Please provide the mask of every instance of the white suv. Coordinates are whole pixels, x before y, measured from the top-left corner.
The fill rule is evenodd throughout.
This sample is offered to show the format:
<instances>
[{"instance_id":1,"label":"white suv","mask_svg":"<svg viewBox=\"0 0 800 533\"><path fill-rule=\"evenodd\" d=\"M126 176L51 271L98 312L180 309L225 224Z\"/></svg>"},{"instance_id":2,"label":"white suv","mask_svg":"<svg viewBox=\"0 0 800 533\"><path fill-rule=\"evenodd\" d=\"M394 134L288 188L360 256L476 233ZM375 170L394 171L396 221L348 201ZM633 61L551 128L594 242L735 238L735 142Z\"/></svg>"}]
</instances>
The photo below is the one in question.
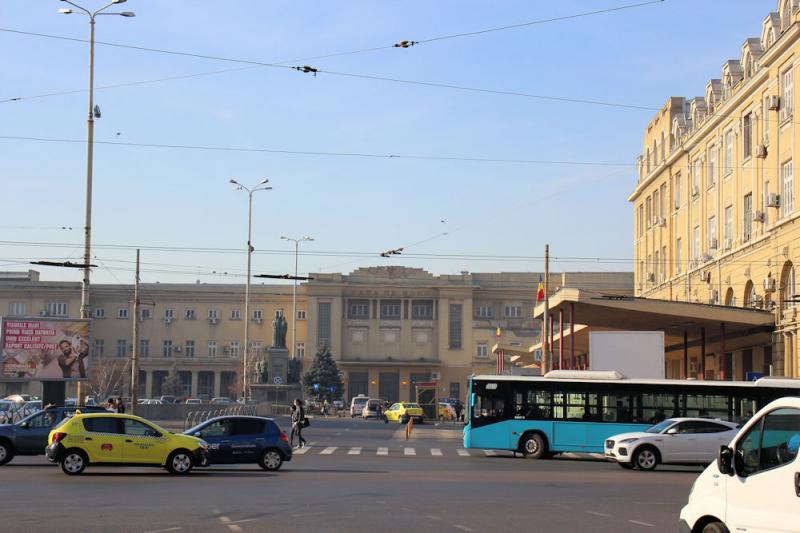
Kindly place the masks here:
<instances>
[{"instance_id":1,"label":"white suv","mask_svg":"<svg viewBox=\"0 0 800 533\"><path fill-rule=\"evenodd\" d=\"M680 516L680 532L720 533L730 531L797 531L800 524L800 461L798 451L800 447L800 398L782 398L772 402L762 409L743 427L730 444L719 449L717 460L711 463L697 479L690 492L688 503L682 510Z\"/></svg>"},{"instance_id":2,"label":"white suv","mask_svg":"<svg viewBox=\"0 0 800 533\"><path fill-rule=\"evenodd\" d=\"M716 419L696 418L671 418L663 421L641 432L624 433L610 437L605 443L605 457L610 460L616 462L623 468L638 468L642 470L653 470L659 464L707 464L714 459L720 446L729 443L739 430L737 424Z\"/></svg>"}]
</instances>

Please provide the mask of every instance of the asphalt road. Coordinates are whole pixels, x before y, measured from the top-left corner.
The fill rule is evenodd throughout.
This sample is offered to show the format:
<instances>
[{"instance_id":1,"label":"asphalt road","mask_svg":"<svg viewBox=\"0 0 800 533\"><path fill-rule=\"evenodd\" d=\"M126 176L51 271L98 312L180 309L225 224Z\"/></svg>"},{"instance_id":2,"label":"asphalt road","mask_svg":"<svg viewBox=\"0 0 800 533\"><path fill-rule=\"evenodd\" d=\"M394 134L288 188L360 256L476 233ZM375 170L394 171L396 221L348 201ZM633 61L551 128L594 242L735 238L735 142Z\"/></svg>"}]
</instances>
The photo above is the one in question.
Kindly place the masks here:
<instances>
[{"instance_id":1,"label":"asphalt road","mask_svg":"<svg viewBox=\"0 0 800 533\"><path fill-rule=\"evenodd\" d=\"M88 468L83 476L68 477L42 457L18 458L0 469L0 530L5 532L68 531L194 532L283 531L403 532L516 531L572 532L675 531L678 513L700 468L662 467L653 472L626 471L613 464L590 459L562 458L537 461L513 457L511 453L462 450L458 425L417 426L407 442L400 425L344 419L314 420L304 433L311 445L276 473L265 473L255 465L220 466L197 470L185 477L172 476L158 468Z\"/></svg>"}]
</instances>

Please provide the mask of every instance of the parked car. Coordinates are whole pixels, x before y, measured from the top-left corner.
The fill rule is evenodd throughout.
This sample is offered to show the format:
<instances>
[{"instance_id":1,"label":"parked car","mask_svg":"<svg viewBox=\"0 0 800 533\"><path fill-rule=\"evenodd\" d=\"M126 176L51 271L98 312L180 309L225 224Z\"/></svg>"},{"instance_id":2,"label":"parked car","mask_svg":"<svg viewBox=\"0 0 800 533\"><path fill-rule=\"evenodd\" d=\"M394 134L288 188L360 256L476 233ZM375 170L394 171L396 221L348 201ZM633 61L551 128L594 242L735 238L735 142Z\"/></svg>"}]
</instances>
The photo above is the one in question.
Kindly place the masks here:
<instances>
[{"instance_id":1,"label":"parked car","mask_svg":"<svg viewBox=\"0 0 800 533\"><path fill-rule=\"evenodd\" d=\"M370 398L364 405L362 409L361 415L363 419L376 418L377 420L377 410L379 406L382 406L384 400L378 399L374 399Z\"/></svg>"},{"instance_id":2,"label":"parked car","mask_svg":"<svg viewBox=\"0 0 800 533\"><path fill-rule=\"evenodd\" d=\"M199 405L203 403L201 399L197 398L188 398L185 400L185 404L190 405Z\"/></svg>"},{"instance_id":3,"label":"parked car","mask_svg":"<svg viewBox=\"0 0 800 533\"><path fill-rule=\"evenodd\" d=\"M176 397L172 395L161 395L159 399L161 400L162 404L174 404L176 401Z\"/></svg>"},{"instance_id":4,"label":"parked car","mask_svg":"<svg viewBox=\"0 0 800 533\"><path fill-rule=\"evenodd\" d=\"M716 461L712 462L695 481L689 494L687 505L681 510L679 531L685 532L721 533L731 531L796 531L800 520L800 461L798 451L800 447L800 397L776 399L757 412L741 429L729 444L719 448Z\"/></svg>"},{"instance_id":5,"label":"parked car","mask_svg":"<svg viewBox=\"0 0 800 533\"><path fill-rule=\"evenodd\" d=\"M284 461L291 461L292 451L288 437L272 419L253 416L223 416L211 419L185 431L185 434L201 438L209 444L209 464L223 464L256 463L264 470L273 471L280 469Z\"/></svg>"},{"instance_id":6,"label":"parked car","mask_svg":"<svg viewBox=\"0 0 800 533\"><path fill-rule=\"evenodd\" d=\"M653 470L660 464L707 464L713 460L720 446L729 442L738 431L738 424L717 419L693 418L671 418L663 421L643 431L614 435L605 441L605 457L626 469L637 468L643 470Z\"/></svg>"},{"instance_id":7,"label":"parked car","mask_svg":"<svg viewBox=\"0 0 800 533\"><path fill-rule=\"evenodd\" d=\"M363 407L365 406L369 399L366 395L361 394L351 399L350 410L350 414L351 418L357 417L362 415Z\"/></svg>"},{"instance_id":8,"label":"parked car","mask_svg":"<svg viewBox=\"0 0 800 533\"><path fill-rule=\"evenodd\" d=\"M65 418L72 416L77 409L68 407L52 407L45 410L29 415L17 423L0 425L0 466L9 462L17 455L43 455L47 442L48 435L51 429ZM108 412L102 407L81 407L82 412Z\"/></svg>"},{"instance_id":9,"label":"parked car","mask_svg":"<svg viewBox=\"0 0 800 533\"><path fill-rule=\"evenodd\" d=\"M209 403L218 405L221 404L226 405L235 403L233 400L227 397L216 397L211 399Z\"/></svg>"},{"instance_id":10,"label":"parked car","mask_svg":"<svg viewBox=\"0 0 800 533\"><path fill-rule=\"evenodd\" d=\"M454 420L456 415L455 414L455 409L453 405L449 403L445 402L439 402L438 408L438 412L439 418L446 420Z\"/></svg>"},{"instance_id":11,"label":"parked car","mask_svg":"<svg viewBox=\"0 0 800 533\"><path fill-rule=\"evenodd\" d=\"M417 423L424 423L424 412L418 403L399 402L392 405L385 413L385 415L388 421L395 421L399 423L407 423L411 418Z\"/></svg>"},{"instance_id":12,"label":"parked car","mask_svg":"<svg viewBox=\"0 0 800 533\"><path fill-rule=\"evenodd\" d=\"M175 474L187 474L196 466L206 466L208 462L208 444L199 438L182 434L174 434L142 418L132 415L108 413L80 413L64 420L49 433L46 453L48 460L60 464L62 471L69 475L81 474L88 465L99 464L119 466L160 466Z\"/></svg>"},{"instance_id":13,"label":"parked car","mask_svg":"<svg viewBox=\"0 0 800 533\"><path fill-rule=\"evenodd\" d=\"M137 404L144 405L165 405L164 401L160 399L139 399Z\"/></svg>"}]
</instances>

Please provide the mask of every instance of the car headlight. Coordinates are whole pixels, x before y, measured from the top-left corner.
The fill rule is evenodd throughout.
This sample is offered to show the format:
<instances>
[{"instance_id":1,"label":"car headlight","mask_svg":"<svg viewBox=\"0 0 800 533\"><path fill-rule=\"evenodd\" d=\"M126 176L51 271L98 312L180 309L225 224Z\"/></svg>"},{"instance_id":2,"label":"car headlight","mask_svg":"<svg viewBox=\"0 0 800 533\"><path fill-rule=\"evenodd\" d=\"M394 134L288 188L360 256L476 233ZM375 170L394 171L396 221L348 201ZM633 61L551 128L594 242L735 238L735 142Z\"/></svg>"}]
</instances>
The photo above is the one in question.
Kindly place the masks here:
<instances>
[{"instance_id":1,"label":"car headlight","mask_svg":"<svg viewBox=\"0 0 800 533\"><path fill-rule=\"evenodd\" d=\"M199 441L199 446L205 450L207 450L209 449L209 445L206 441L202 440Z\"/></svg>"},{"instance_id":2,"label":"car headlight","mask_svg":"<svg viewBox=\"0 0 800 533\"><path fill-rule=\"evenodd\" d=\"M638 440L638 438L627 438L619 441L619 444L628 444L634 442Z\"/></svg>"}]
</instances>

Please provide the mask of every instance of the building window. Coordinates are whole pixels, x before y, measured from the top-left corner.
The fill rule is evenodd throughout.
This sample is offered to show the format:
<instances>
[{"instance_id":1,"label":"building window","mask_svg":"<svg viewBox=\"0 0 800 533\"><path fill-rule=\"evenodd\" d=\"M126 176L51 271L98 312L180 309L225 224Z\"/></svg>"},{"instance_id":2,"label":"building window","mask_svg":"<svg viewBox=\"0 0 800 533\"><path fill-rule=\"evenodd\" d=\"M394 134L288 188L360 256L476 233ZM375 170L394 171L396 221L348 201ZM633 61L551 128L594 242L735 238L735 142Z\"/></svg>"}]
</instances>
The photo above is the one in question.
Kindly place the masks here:
<instances>
[{"instance_id":1,"label":"building window","mask_svg":"<svg viewBox=\"0 0 800 533\"><path fill-rule=\"evenodd\" d=\"M381 320L399 320L401 315L401 305L399 300L381 300L380 315Z\"/></svg>"},{"instance_id":2,"label":"building window","mask_svg":"<svg viewBox=\"0 0 800 533\"><path fill-rule=\"evenodd\" d=\"M728 130L724 135L724 162L723 175L727 176L733 169L733 130Z\"/></svg>"},{"instance_id":3,"label":"building window","mask_svg":"<svg viewBox=\"0 0 800 533\"><path fill-rule=\"evenodd\" d=\"M254 309L252 313L252 319L255 321L263 321L263 310L261 309Z\"/></svg>"},{"instance_id":4,"label":"building window","mask_svg":"<svg viewBox=\"0 0 800 533\"><path fill-rule=\"evenodd\" d=\"M260 357L262 349L262 345L261 341L252 341L250 344L250 355L257 356L255 357Z\"/></svg>"},{"instance_id":5,"label":"building window","mask_svg":"<svg viewBox=\"0 0 800 533\"><path fill-rule=\"evenodd\" d=\"M450 385L450 395L449 397L453 399L460 399L460 383L458 382L451 382Z\"/></svg>"},{"instance_id":6,"label":"building window","mask_svg":"<svg viewBox=\"0 0 800 533\"><path fill-rule=\"evenodd\" d=\"M742 124L743 159L749 158L752 154L752 128L753 126L752 113L749 113L744 116Z\"/></svg>"},{"instance_id":7,"label":"building window","mask_svg":"<svg viewBox=\"0 0 800 533\"><path fill-rule=\"evenodd\" d=\"M331 306L330 302L318 302L318 309L317 340L318 346L325 346L330 344L331 336Z\"/></svg>"},{"instance_id":8,"label":"building window","mask_svg":"<svg viewBox=\"0 0 800 533\"><path fill-rule=\"evenodd\" d=\"M126 357L127 353L127 342L125 339L121 339L117 341L116 357L117 356L118 358L122 358Z\"/></svg>"},{"instance_id":9,"label":"building window","mask_svg":"<svg viewBox=\"0 0 800 533\"><path fill-rule=\"evenodd\" d=\"M662 262L661 268L662 276L662 280L666 278L668 276L667 263L667 249L666 245L662 247L662 256L661 254Z\"/></svg>"},{"instance_id":10,"label":"building window","mask_svg":"<svg viewBox=\"0 0 800 533\"><path fill-rule=\"evenodd\" d=\"M781 202L783 216L789 216L793 210L793 175L792 160L789 160L781 166L782 187Z\"/></svg>"},{"instance_id":11,"label":"building window","mask_svg":"<svg viewBox=\"0 0 800 533\"><path fill-rule=\"evenodd\" d=\"M305 343L303 342L297 342L296 345L296 357L301 358L305 357Z\"/></svg>"},{"instance_id":12,"label":"building window","mask_svg":"<svg viewBox=\"0 0 800 533\"><path fill-rule=\"evenodd\" d=\"M195 341L193 340L187 340L185 344L185 351L184 353L185 357L194 357L195 355Z\"/></svg>"},{"instance_id":13,"label":"building window","mask_svg":"<svg viewBox=\"0 0 800 533\"><path fill-rule=\"evenodd\" d=\"M142 357L149 357L149 340L143 339L139 341L139 353L138 355Z\"/></svg>"},{"instance_id":14,"label":"building window","mask_svg":"<svg viewBox=\"0 0 800 533\"><path fill-rule=\"evenodd\" d=\"M676 174L674 178L674 206L675 210L679 210L681 203L681 178L680 174Z\"/></svg>"},{"instance_id":15,"label":"building window","mask_svg":"<svg viewBox=\"0 0 800 533\"><path fill-rule=\"evenodd\" d=\"M751 239L753 214L752 194L751 193L744 196L743 205L743 229L742 238L743 242L747 242Z\"/></svg>"},{"instance_id":16,"label":"building window","mask_svg":"<svg viewBox=\"0 0 800 533\"><path fill-rule=\"evenodd\" d=\"M305 320L307 319L307 315L306 310L302 309L298 309L297 312L297 320Z\"/></svg>"},{"instance_id":17,"label":"building window","mask_svg":"<svg viewBox=\"0 0 800 533\"><path fill-rule=\"evenodd\" d=\"M640 203L638 210L638 237L642 237L644 232L644 206Z\"/></svg>"},{"instance_id":18,"label":"building window","mask_svg":"<svg viewBox=\"0 0 800 533\"><path fill-rule=\"evenodd\" d=\"M700 245L701 247L700 227L696 225L693 229L693 240L692 259L694 262L698 262L700 258L701 254Z\"/></svg>"},{"instance_id":19,"label":"building window","mask_svg":"<svg viewBox=\"0 0 800 533\"><path fill-rule=\"evenodd\" d=\"M675 258L675 268L676 274L680 274L682 271L682 241L680 237L676 239Z\"/></svg>"},{"instance_id":20,"label":"building window","mask_svg":"<svg viewBox=\"0 0 800 533\"><path fill-rule=\"evenodd\" d=\"M493 318L493 306L486 304L480 304L475 307L475 318Z\"/></svg>"},{"instance_id":21,"label":"building window","mask_svg":"<svg viewBox=\"0 0 800 533\"><path fill-rule=\"evenodd\" d=\"M152 310L148 308L142 308L140 311L141 319L144 320L150 320L152 317ZM125 309L125 316L123 317L118 317L121 318L128 318L127 314L129 310Z\"/></svg>"},{"instance_id":22,"label":"building window","mask_svg":"<svg viewBox=\"0 0 800 533\"><path fill-rule=\"evenodd\" d=\"M708 220L707 233L707 249L710 251L718 248L717 237L717 222L715 216L711 216Z\"/></svg>"},{"instance_id":23,"label":"building window","mask_svg":"<svg viewBox=\"0 0 800 533\"><path fill-rule=\"evenodd\" d=\"M120 319L127 319L129 315L129 310L126 308L119 308L117 314L117 318ZM148 311L148 315L149 313L149 309L143 309L142 311L143 317L144 319L144 311Z\"/></svg>"},{"instance_id":24,"label":"building window","mask_svg":"<svg viewBox=\"0 0 800 533\"><path fill-rule=\"evenodd\" d=\"M194 309L186 309L185 312L185 319L188 320L195 320L196 318L196 310Z\"/></svg>"},{"instance_id":25,"label":"building window","mask_svg":"<svg viewBox=\"0 0 800 533\"><path fill-rule=\"evenodd\" d=\"M173 344L172 340L164 340L163 343L162 356L166 358L171 358L173 354Z\"/></svg>"},{"instance_id":26,"label":"building window","mask_svg":"<svg viewBox=\"0 0 800 533\"><path fill-rule=\"evenodd\" d=\"M174 319L175 315L175 310L173 309L165 309L164 312L164 319L167 321L171 321Z\"/></svg>"},{"instance_id":27,"label":"building window","mask_svg":"<svg viewBox=\"0 0 800 533\"><path fill-rule=\"evenodd\" d=\"M660 192L659 215L662 218L666 218L668 213L666 207L668 201L667 192L667 187L666 183L663 183L660 188Z\"/></svg>"},{"instance_id":28,"label":"building window","mask_svg":"<svg viewBox=\"0 0 800 533\"><path fill-rule=\"evenodd\" d=\"M659 281L659 268L660 264L659 255L659 251L655 249L654 256L653 271L654 277L654 281L657 282Z\"/></svg>"},{"instance_id":29,"label":"building window","mask_svg":"<svg viewBox=\"0 0 800 533\"><path fill-rule=\"evenodd\" d=\"M92 357L104 357L104 339L94 339L92 346Z\"/></svg>"},{"instance_id":30,"label":"building window","mask_svg":"<svg viewBox=\"0 0 800 533\"><path fill-rule=\"evenodd\" d=\"M786 308L796 308L796 300L800 297L797 293L796 287L795 268L790 262L785 268L784 281L783 286L784 291L783 298L784 304Z\"/></svg>"},{"instance_id":31,"label":"building window","mask_svg":"<svg viewBox=\"0 0 800 533\"><path fill-rule=\"evenodd\" d=\"M429 320L433 319L433 300L412 300L412 319L421 320Z\"/></svg>"},{"instance_id":32,"label":"building window","mask_svg":"<svg viewBox=\"0 0 800 533\"><path fill-rule=\"evenodd\" d=\"M232 341L229 346L229 354L231 358L239 358L240 356L240 345L239 341Z\"/></svg>"},{"instance_id":33,"label":"building window","mask_svg":"<svg viewBox=\"0 0 800 533\"><path fill-rule=\"evenodd\" d=\"M486 358L489 356L488 345L486 342L478 342L476 346L476 358Z\"/></svg>"},{"instance_id":34,"label":"building window","mask_svg":"<svg viewBox=\"0 0 800 533\"><path fill-rule=\"evenodd\" d=\"M780 105L779 120L782 122L791 119L793 115L793 69L790 68L781 74L780 99Z\"/></svg>"},{"instance_id":35,"label":"building window","mask_svg":"<svg viewBox=\"0 0 800 533\"><path fill-rule=\"evenodd\" d=\"M369 300L348 300L348 319L369 319Z\"/></svg>"},{"instance_id":36,"label":"building window","mask_svg":"<svg viewBox=\"0 0 800 533\"><path fill-rule=\"evenodd\" d=\"M726 247L732 246L733 242L733 206L727 206L724 211L724 236Z\"/></svg>"},{"instance_id":37,"label":"building window","mask_svg":"<svg viewBox=\"0 0 800 533\"><path fill-rule=\"evenodd\" d=\"M214 340L209 340L207 344L208 356L210 358L215 358L217 355L217 342Z\"/></svg>"},{"instance_id":38,"label":"building window","mask_svg":"<svg viewBox=\"0 0 800 533\"><path fill-rule=\"evenodd\" d=\"M233 309L231 310L230 319L233 320L240 320L241 318L241 314L239 309Z\"/></svg>"},{"instance_id":39,"label":"building window","mask_svg":"<svg viewBox=\"0 0 800 533\"><path fill-rule=\"evenodd\" d=\"M648 196L646 199L646 227L649 229L651 226L653 213L652 210L652 201L651 197Z\"/></svg>"},{"instance_id":40,"label":"building window","mask_svg":"<svg viewBox=\"0 0 800 533\"><path fill-rule=\"evenodd\" d=\"M715 185L716 173L717 151L716 147L712 146L709 150L708 155L708 164L707 187L710 188Z\"/></svg>"},{"instance_id":41,"label":"building window","mask_svg":"<svg viewBox=\"0 0 800 533\"><path fill-rule=\"evenodd\" d=\"M660 218L661 214L659 210L660 202L660 196L659 191L657 188L653 193L653 215L655 219L653 223L656 227L658 224L657 220Z\"/></svg>"},{"instance_id":42,"label":"building window","mask_svg":"<svg viewBox=\"0 0 800 533\"><path fill-rule=\"evenodd\" d=\"M518 318L522 317L522 307L514 305L509 305L504 307L504 317L509 318Z\"/></svg>"},{"instance_id":43,"label":"building window","mask_svg":"<svg viewBox=\"0 0 800 533\"><path fill-rule=\"evenodd\" d=\"M448 337L449 341L449 348L454 349L460 349L462 346L462 304L449 304L449 333Z\"/></svg>"},{"instance_id":44,"label":"building window","mask_svg":"<svg viewBox=\"0 0 800 533\"><path fill-rule=\"evenodd\" d=\"M26 315L26 304L23 302L9 302L9 316L20 317Z\"/></svg>"},{"instance_id":45,"label":"building window","mask_svg":"<svg viewBox=\"0 0 800 533\"><path fill-rule=\"evenodd\" d=\"M692 164L691 175L691 183L692 187L691 191L691 195L694 199L699 196L700 188L701 162L699 158L695 158Z\"/></svg>"},{"instance_id":46,"label":"building window","mask_svg":"<svg viewBox=\"0 0 800 533\"><path fill-rule=\"evenodd\" d=\"M763 123L763 144L768 147L769 144L769 130L770 122L767 117L769 116L769 94L764 99L763 114L764 118Z\"/></svg>"},{"instance_id":47,"label":"building window","mask_svg":"<svg viewBox=\"0 0 800 533\"><path fill-rule=\"evenodd\" d=\"M67 303L63 302L48 302L46 305L46 316L59 316L64 317L68 316L68 307Z\"/></svg>"}]
</instances>

